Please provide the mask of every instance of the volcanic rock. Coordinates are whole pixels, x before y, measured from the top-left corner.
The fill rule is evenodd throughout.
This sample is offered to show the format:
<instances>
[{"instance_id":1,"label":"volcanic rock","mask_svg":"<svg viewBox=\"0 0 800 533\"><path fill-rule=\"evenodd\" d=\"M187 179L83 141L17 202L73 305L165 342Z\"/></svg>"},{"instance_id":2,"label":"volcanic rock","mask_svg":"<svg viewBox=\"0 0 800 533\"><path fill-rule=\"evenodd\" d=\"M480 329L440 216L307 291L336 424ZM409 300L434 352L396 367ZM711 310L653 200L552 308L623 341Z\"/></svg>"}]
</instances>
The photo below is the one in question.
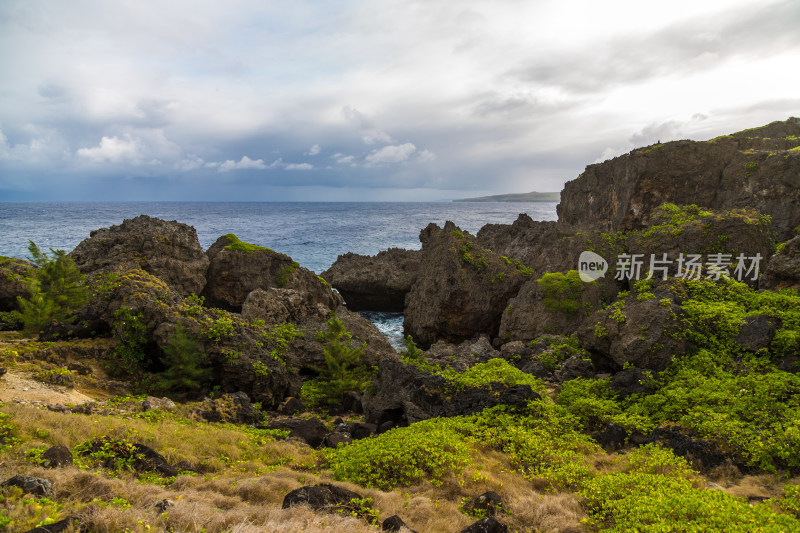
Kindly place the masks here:
<instances>
[{"instance_id":1,"label":"volcanic rock","mask_svg":"<svg viewBox=\"0 0 800 533\"><path fill-rule=\"evenodd\" d=\"M418 276L421 255L421 251L392 248L372 256L367 256L350 253L340 255L331 267L320 275L340 292L349 309L354 311L363 310L394 312L402 312L406 295L410 292Z\"/></svg>"},{"instance_id":2,"label":"volcanic rock","mask_svg":"<svg viewBox=\"0 0 800 533\"><path fill-rule=\"evenodd\" d=\"M199 294L207 283L205 277L209 262L199 243L195 229L191 226L173 221L169 222L144 215L132 219L127 219L122 224L92 231L89 238L81 242L69 255L81 271L86 274L114 267L119 271L141 269L159 278L180 295Z\"/></svg>"},{"instance_id":3,"label":"volcanic rock","mask_svg":"<svg viewBox=\"0 0 800 533\"><path fill-rule=\"evenodd\" d=\"M220 308L235 312L241 312L244 303L250 293L257 289L267 290L272 288L297 290L314 305L321 304L330 309L335 308L339 302L329 287L312 272L302 267L290 257L267 248L241 242L233 233L221 237L208 249L207 254L210 260L207 275L208 280L203 293L206 305Z\"/></svg>"},{"instance_id":4,"label":"volcanic rock","mask_svg":"<svg viewBox=\"0 0 800 533\"><path fill-rule=\"evenodd\" d=\"M792 118L784 121L703 142L683 140L641 148L602 163L589 165L579 177L565 184L557 210L560 222L606 231L635 230L647 226L649 214L657 207L667 202L679 205L695 205L724 210L747 207L769 215L780 240L789 239L800 221L800 152L790 150L800 145L800 118Z\"/></svg>"},{"instance_id":5,"label":"volcanic rock","mask_svg":"<svg viewBox=\"0 0 800 533\"><path fill-rule=\"evenodd\" d=\"M441 339L450 342L459 342L479 334L497 335L502 313L509 299L516 295L521 285L530 277L531 273L525 266L508 258L504 258L487 249L480 247L475 238L464 232L448 221L443 229L432 223L421 232L422 254L420 269L425 275L419 276L411 291L406 297L404 326L406 334L410 334L418 345L426 347Z\"/></svg>"}]
</instances>

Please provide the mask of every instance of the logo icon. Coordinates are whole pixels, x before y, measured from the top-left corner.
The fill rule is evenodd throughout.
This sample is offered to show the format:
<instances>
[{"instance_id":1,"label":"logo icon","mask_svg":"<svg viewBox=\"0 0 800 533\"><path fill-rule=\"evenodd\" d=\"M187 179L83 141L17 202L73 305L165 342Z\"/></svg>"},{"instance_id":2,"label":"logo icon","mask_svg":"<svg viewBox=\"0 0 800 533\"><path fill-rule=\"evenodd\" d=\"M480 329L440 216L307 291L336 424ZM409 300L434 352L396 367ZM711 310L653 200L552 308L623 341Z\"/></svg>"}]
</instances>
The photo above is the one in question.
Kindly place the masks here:
<instances>
[{"instance_id":1,"label":"logo icon","mask_svg":"<svg viewBox=\"0 0 800 533\"><path fill-rule=\"evenodd\" d=\"M579 278L584 282L591 282L603 277L608 270L608 262L601 256L591 251L584 251L579 255L578 268Z\"/></svg>"}]
</instances>

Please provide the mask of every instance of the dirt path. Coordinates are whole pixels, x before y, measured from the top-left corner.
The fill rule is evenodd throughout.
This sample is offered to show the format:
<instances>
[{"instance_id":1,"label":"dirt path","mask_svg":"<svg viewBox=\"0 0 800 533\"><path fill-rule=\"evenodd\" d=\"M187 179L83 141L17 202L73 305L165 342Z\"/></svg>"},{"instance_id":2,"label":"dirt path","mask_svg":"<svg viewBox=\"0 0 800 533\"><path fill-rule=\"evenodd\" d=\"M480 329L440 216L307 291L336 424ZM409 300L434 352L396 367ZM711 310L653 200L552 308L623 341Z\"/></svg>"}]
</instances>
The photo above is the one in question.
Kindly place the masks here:
<instances>
[{"instance_id":1,"label":"dirt path","mask_svg":"<svg viewBox=\"0 0 800 533\"><path fill-rule=\"evenodd\" d=\"M78 405L92 400L92 398L76 390L50 385L34 380L22 373L9 372L0 378L0 402L12 402L50 405L59 404L63 405L68 404Z\"/></svg>"}]
</instances>

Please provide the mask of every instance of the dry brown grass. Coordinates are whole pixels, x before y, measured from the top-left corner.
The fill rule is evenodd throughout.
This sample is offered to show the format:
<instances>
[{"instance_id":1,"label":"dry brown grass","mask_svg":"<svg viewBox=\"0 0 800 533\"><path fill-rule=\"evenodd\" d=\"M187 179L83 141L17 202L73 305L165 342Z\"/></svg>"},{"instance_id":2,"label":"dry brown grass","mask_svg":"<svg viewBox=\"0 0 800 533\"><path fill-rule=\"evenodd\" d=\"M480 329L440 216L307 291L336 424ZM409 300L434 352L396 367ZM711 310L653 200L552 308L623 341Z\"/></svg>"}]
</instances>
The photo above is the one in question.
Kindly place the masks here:
<instances>
[{"instance_id":1,"label":"dry brown grass","mask_svg":"<svg viewBox=\"0 0 800 533\"><path fill-rule=\"evenodd\" d=\"M52 480L56 488L55 500L64 506L58 517L78 515L85 527L98 532L140 532L169 531L219 533L225 532L298 531L376 531L361 519L311 511L304 507L281 510L284 495L300 486L333 482L373 500L373 508L379 512L381 520L397 514L413 529L423 532L458 532L478 519L464 514L458 509L464 500L490 490L500 493L507 512L497 517L515 532L550 532L579 530L582 513L576 496L569 494L542 494L534 490L533 484L512 468L506 455L489 449L476 449L475 464L462 473L445 477L439 486L427 482L386 492L332 480L329 472L316 468L316 455L309 447L290 441L255 442L242 428L226 425L190 422L170 418L154 423L127 415L85 415L60 413L21 405L5 405L0 410L11 414L16 436L22 441L0 458L0 479L23 473ZM205 463L205 474L182 475L163 485L142 482L131 472L83 471L76 467L46 470L25 459L25 452L33 448L61 444L71 447L102 434L145 444L166 456L170 462L187 461L194 465ZM153 506L164 498L176 503L162 514Z\"/></svg>"}]
</instances>

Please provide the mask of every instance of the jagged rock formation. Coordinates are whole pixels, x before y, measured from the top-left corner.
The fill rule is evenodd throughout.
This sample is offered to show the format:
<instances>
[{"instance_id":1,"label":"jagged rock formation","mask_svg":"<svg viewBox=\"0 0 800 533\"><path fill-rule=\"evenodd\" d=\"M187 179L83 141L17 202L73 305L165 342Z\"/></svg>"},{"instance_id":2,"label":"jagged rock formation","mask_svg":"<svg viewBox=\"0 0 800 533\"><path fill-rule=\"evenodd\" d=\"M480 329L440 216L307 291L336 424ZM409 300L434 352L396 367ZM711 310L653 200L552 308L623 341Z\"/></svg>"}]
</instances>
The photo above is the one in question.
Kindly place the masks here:
<instances>
[{"instance_id":1,"label":"jagged rock formation","mask_svg":"<svg viewBox=\"0 0 800 533\"><path fill-rule=\"evenodd\" d=\"M455 416L475 413L487 407L503 404L523 406L529 401L541 397L527 385L521 385L509 387L501 383L493 383L487 388L468 388L458 391L449 391L447 380L441 376L422 371L395 358L386 358L381 361L373 392L366 394L363 401L365 413L369 422L379 426L388 421L397 426L404 426L418 421L441 416Z\"/></svg>"},{"instance_id":2,"label":"jagged rock formation","mask_svg":"<svg viewBox=\"0 0 800 533\"><path fill-rule=\"evenodd\" d=\"M520 287L532 273L521 264L479 246L474 237L462 231L449 220L443 229L432 223L421 232L422 252L420 271L426 273L417 280L406 299L405 312L405 332L413 337L418 344L426 347L440 339L450 342L457 342L484 333L495 337L499 328L501 316L508 300L516 294Z\"/></svg>"},{"instance_id":3,"label":"jagged rock formation","mask_svg":"<svg viewBox=\"0 0 800 533\"><path fill-rule=\"evenodd\" d=\"M169 222L144 215L131 219L127 219L121 225L95 230L68 255L85 275L112 267L121 270L140 269L161 279L173 290L182 295L199 294L207 282L205 276L209 262L199 243L195 228L173 221Z\"/></svg>"},{"instance_id":4,"label":"jagged rock formation","mask_svg":"<svg viewBox=\"0 0 800 533\"><path fill-rule=\"evenodd\" d=\"M778 252L771 257L766 268L762 285L764 288L774 290L786 288L792 288L800 290L800 235L791 239L783 245L779 247Z\"/></svg>"},{"instance_id":5,"label":"jagged rock formation","mask_svg":"<svg viewBox=\"0 0 800 533\"><path fill-rule=\"evenodd\" d=\"M589 165L579 177L565 184L557 210L560 222L606 231L633 230L647 226L649 214L657 207L666 202L682 205L696 204L703 207L727 210L744 207L753 208L772 217L774 227L780 240L788 239L800 221L800 151L794 149L800 146L800 118L791 118L784 121L702 142L684 140L641 148L602 163Z\"/></svg>"},{"instance_id":6,"label":"jagged rock formation","mask_svg":"<svg viewBox=\"0 0 800 533\"><path fill-rule=\"evenodd\" d=\"M673 360L685 354L690 345L680 335L684 327L682 320L683 312L678 303L678 297L671 289L673 282L667 282L654 289L651 297L642 300L635 290L624 299L620 299L607 309L596 311L583 322L577 333L581 346L590 352L595 368L616 372L623 369L626 364L642 369L658 371L664 370Z\"/></svg>"},{"instance_id":7,"label":"jagged rock formation","mask_svg":"<svg viewBox=\"0 0 800 533\"><path fill-rule=\"evenodd\" d=\"M17 309L17 297L28 297L28 290L25 278L36 268L31 264L21 259L4 257L0 256L0 311L8 311Z\"/></svg>"},{"instance_id":8,"label":"jagged rock formation","mask_svg":"<svg viewBox=\"0 0 800 533\"><path fill-rule=\"evenodd\" d=\"M366 256L350 253L340 255L331 267L320 275L339 291L350 309L355 311L362 310L394 312L403 311L406 294L410 291L417 278L421 256L421 251L392 248L372 256Z\"/></svg>"},{"instance_id":9,"label":"jagged rock formation","mask_svg":"<svg viewBox=\"0 0 800 533\"><path fill-rule=\"evenodd\" d=\"M241 312L243 304L250 293L257 289L267 290L272 288L293 289L309 294L315 304L322 304L331 309L339 304L337 299L329 288L313 273L302 267L288 256L263 247L241 242L232 233L219 238L207 251L210 262L207 274L207 283L203 292L207 305L221 308L234 312Z\"/></svg>"},{"instance_id":10,"label":"jagged rock formation","mask_svg":"<svg viewBox=\"0 0 800 533\"><path fill-rule=\"evenodd\" d=\"M547 287L542 281L532 280L523 285L516 297L510 299L503 313L498 337L504 342L511 341L527 341L546 334L569 335L577 330L590 314L615 298L620 289L620 285L612 279L602 279L589 283L585 283L576 278L574 282L574 294L563 292L557 295L547 295ZM562 279L559 283L569 283Z\"/></svg>"}]
</instances>

